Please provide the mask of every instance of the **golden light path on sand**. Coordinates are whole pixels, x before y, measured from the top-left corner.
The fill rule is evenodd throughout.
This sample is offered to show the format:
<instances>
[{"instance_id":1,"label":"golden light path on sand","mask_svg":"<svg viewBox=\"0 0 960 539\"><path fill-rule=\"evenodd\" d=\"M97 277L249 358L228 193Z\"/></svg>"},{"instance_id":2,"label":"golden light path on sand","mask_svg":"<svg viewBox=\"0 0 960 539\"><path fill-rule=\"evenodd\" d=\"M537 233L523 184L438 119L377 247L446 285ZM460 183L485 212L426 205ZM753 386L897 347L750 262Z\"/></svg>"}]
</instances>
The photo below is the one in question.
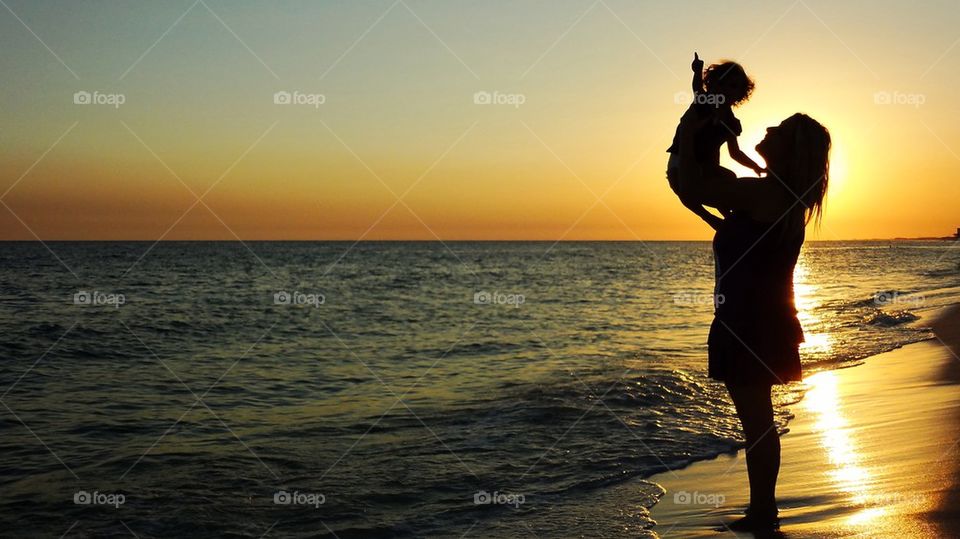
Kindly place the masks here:
<instances>
[{"instance_id":1,"label":"golden light path on sand","mask_svg":"<svg viewBox=\"0 0 960 539\"><path fill-rule=\"evenodd\" d=\"M822 371L807 377L806 382L809 388L802 402L805 408L815 414L814 430L819 434L821 443L825 449L829 462L835 467L827 473L838 489L849 497L852 505L865 506L876 500L871 491L871 470L861 465L857 443L850 424L841 411L842 405L839 398L838 379L835 371ZM886 513L883 507L871 506L855 513L847 519L849 525L864 525Z\"/></svg>"}]
</instances>

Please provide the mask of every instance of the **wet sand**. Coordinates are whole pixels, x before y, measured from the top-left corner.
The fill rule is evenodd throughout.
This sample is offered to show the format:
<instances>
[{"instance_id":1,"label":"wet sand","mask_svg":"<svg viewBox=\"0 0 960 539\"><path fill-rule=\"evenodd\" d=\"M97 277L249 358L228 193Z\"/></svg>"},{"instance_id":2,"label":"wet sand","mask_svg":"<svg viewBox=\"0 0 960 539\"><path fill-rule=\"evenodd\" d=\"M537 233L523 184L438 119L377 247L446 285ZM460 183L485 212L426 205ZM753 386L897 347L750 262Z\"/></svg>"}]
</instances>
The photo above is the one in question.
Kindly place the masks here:
<instances>
[{"instance_id":1,"label":"wet sand","mask_svg":"<svg viewBox=\"0 0 960 539\"><path fill-rule=\"evenodd\" d=\"M931 325L939 338L919 343L866 359L865 365L813 374L804 381L810 387L803 400L790 409L796 416L789 424L789 432L782 437L782 465L777 488L781 513L781 531L756 537L960 537L960 352L960 306L937 314ZM734 455L698 463L680 471L651 477L668 491L650 513L659 524L653 530L661 537L750 537L754 534L733 534L724 526L740 517L749 500L744 455L743 450Z\"/></svg>"}]
</instances>

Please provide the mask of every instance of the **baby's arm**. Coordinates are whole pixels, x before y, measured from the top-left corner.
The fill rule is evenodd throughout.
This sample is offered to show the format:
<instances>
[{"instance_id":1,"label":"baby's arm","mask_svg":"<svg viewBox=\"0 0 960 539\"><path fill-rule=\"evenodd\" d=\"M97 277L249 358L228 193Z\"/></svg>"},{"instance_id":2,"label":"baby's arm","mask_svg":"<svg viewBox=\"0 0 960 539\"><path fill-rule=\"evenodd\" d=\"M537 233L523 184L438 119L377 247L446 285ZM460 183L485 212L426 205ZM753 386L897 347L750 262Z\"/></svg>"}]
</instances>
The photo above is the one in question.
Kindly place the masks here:
<instances>
[{"instance_id":1,"label":"baby's arm","mask_svg":"<svg viewBox=\"0 0 960 539\"><path fill-rule=\"evenodd\" d=\"M703 61L698 56L696 52L691 67L694 73L692 81L692 90L694 94L701 94L704 92L702 79L703 75Z\"/></svg>"},{"instance_id":2,"label":"baby's arm","mask_svg":"<svg viewBox=\"0 0 960 539\"><path fill-rule=\"evenodd\" d=\"M737 140L737 137L731 134L727 140L727 145L730 157L742 165L752 169L759 175L764 169L743 152L739 147Z\"/></svg>"}]
</instances>

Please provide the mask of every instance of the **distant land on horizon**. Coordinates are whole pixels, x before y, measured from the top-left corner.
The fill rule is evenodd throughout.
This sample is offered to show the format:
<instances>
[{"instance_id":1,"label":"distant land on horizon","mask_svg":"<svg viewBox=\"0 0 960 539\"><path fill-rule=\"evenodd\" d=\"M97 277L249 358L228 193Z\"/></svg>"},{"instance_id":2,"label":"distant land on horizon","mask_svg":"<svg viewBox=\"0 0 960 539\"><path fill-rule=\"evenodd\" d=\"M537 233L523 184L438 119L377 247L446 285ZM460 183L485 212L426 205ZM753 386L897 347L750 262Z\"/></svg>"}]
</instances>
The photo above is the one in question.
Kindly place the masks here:
<instances>
[{"instance_id":1,"label":"distant land on horizon","mask_svg":"<svg viewBox=\"0 0 960 539\"><path fill-rule=\"evenodd\" d=\"M903 238L899 237L893 239L897 240L944 240L949 241L956 240L960 240L960 228L959 226L953 236L933 237L923 237Z\"/></svg>"}]
</instances>

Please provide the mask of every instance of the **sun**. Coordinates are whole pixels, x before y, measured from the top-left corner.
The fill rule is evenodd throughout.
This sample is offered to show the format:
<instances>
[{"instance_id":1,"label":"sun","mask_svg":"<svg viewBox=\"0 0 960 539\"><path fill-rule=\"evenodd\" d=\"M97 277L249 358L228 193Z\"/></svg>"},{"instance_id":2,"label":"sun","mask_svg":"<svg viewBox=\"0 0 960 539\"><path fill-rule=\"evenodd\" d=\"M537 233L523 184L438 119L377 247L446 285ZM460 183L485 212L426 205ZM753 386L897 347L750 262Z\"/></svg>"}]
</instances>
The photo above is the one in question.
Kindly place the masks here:
<instances>
[{"instance_id":1,"label":"sun","mask_svg":"<svg viewBox=\"0 0 960 539\"><path fill-rule=\"evenodd\" d=\"M848 163L846 147L832 132L832 143L830 155L829 179L830 183L829 189L833 194L837 194L842 190L847 178L848 168Z\"/></svg>"},{"instance_id":2,"label":"sun","mask_svg":"<svg viewBox=\"0 0 960 539\"><path fill-rule=\"evenodd\" d=\"M831 195L835 196L841 192L846 181L848 172L848 161L847 148L842 139L837 136L836 130L831 130L832 143L830 156L829 187ZM763 159L756 151L755 147L766 135L766 131L769 127L779 125L781 120L766 120L768 121L752 122L752 127L746 130L737 138L741 150L761 165L765 164ZM755 177L756 175L752 170L739 164L731 159L725 147L721 152L721 164L735 172L738 177Z\"/></svg>"}]
</instances>

